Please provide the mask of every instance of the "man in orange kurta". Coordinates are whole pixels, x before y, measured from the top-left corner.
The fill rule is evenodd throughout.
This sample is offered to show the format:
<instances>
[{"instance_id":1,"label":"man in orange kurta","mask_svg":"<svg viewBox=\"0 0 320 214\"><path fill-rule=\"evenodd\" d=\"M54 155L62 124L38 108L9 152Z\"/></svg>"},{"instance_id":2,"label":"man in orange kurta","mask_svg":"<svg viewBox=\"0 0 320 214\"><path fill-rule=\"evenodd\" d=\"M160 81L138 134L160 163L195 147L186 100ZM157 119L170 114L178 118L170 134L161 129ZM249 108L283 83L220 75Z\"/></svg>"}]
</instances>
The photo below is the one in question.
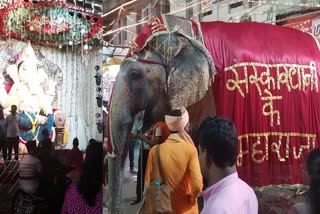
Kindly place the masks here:
<instances>
[{"instance_id":1,"label":"man in orange kurta","mask_svg":"<svg viewBox=\"0 0 320 214\"><path fill-rule=\"evenodd\" d=\"M194 214L199 213L198 209L197 200L203 186L203 181L199 164L199 160L197 150L190 137L185 131L184 129L187 125L189 121L188 113L184 108L177 110L175 110L170 114L171 116L166 115L166 122L171 132L171 134L165 142L160 145L160 162L163 174L160 176L161 180L168 184L172 189L171 200L174 213L179 214L183 214L187 213ZM153 147L150 151L145 175L146 187L149 187L153 180L152 176L154 167L154 162L156 155L156 147ZM160 172L158 172L159 176Z\"/></svg>"}]
</instances>

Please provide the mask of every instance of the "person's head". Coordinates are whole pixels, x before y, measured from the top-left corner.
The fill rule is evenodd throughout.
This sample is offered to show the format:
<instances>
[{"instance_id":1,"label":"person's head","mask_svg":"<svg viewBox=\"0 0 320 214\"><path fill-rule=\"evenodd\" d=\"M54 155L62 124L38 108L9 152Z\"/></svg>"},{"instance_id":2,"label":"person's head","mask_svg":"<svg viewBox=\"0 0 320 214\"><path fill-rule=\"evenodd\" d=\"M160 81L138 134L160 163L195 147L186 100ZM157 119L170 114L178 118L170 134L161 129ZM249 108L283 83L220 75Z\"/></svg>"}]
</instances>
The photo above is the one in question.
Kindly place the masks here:
<instances>
[{"instance_id":1,"label":"person's head","mask_svg":"<svg viewBox=\"0 0 320 214\"><path fill-rule=\"evenodd\" d=\"M310 187L308 195L308 198L311 206L311 210L312 210L311 214L320 213L320 148L316 148L310 152L307 161L307 167L310 183Z\"/></svg>"},{"instance_id":2,"label":"person's head","mask_svg":"<svg viewBox=\"0 0 320 214\"><path fill-rule=\"evenodd\" d=\"M44 128L46 129L41 130L43 131L41 132L44 138L49 138L49 133L48 129Z\"/></svg>"},{"instance_id":3,"label":"person's head","mask_svg":"<svg viewBox=\"0 0 320 214\"><path fill-rule=\"evenodd\" d=\"M218 173L218 171L222 171L229 167L234 167L236 163L237 157L237 143L238 137L236 129L233 123L229 120L225 118L218 116L208 117L204 120L200 126L198 139L199 141L199 156L201 168L204 177L206 178L209 176L208 173Z\"/></svg>"},{"instance_id":4,"label":"person's head","mask_svg":"<svg viewBox=\"0 0 320 214\"><path fill-rule=\"evenodd\" d=\"M37 144L35 140L30 140L32 141L28 141L26 144L27 149L29 154L34 155L37 151Z\"/></svg>"},{"instance_id":5,"label":"person's head","mask_svg":"<svg viewBox=\"0 0 320 214\"><path fill-rule=\"evenodd\" d=\"M73 141L73 147L77 147L76 148L79 146L79 142L78 138L74 138Z\"/></svg>"},{"instance_id":6,"label":"person's head","mask_svg":"<svg viewBox=\"0 0 320 214\"><path fill-rule=\"evenodd\" d=\"M44 154L52 154L53 150L54 151L53 147L52 142L48 140L46 140L42 141L39 145L39 152L40 152Z\"/></svg>"},{"instance_id":7,"label":"person's head","mask_svg":"<svg viewBox=\"0 0 320 214\"><path fill-rule=\"evenodd\" d=\"M185 129L188 128L189 120L189 115L187 111L184 107L180 107L182 108L175 109L171 111L168 115L165 115L165 120L168 127L171 132L171 133L175 133L183 131L183 130L187 131L189 131Z\"/></svg>"},{"instance_id":8,"label":"person's head","mask_svg":"<svg viewBox=\"0 0 320 214\"><path fill-rule=\"evenodd\" d=\"M91 139L86 149L86 156L81 168L81 172L80 181L77 187L79 193L82 195L89 206L95 206L95 200L97 195L99 191L101 191L103 180L103 144L92 139Z\"/></svg>"},{"instance_id":9,"label":"person's head","mask_svg":"<svg viewBox=\"0 0 320 214\"><path fill-rule=\"evenodd\" d=\"M12 114L16 114L17 110L17 106L15 105L11 105L11 112Z\"/></svg>"}]
</instances>

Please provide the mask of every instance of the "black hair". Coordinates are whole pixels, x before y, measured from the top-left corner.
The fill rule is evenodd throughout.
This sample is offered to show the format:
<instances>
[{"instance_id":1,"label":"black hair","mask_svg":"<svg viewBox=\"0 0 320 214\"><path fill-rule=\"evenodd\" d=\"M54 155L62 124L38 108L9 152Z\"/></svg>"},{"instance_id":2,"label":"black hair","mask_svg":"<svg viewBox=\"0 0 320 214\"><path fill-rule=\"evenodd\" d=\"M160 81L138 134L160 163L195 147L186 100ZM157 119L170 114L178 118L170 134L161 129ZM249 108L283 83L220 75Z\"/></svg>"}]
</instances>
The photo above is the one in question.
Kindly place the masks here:
<instances>
[{"instance_id":1,"label":"black hair","mask_svg":"<svg viewBox=\"0 0 320 214\"><path fill-rule=\"evenodd\" d=\"M95 206L95 202L97 194L102 190L103 176L103 144L92 139L91 139L86 149L86 156L81 168L80 182L77 186L78 192L82 195L89 206L91 207Z\"/></svg>"},{"instance_id":2,"label":"black hair","mask_svg":"<svg viewBox=\"0 0 320 214\"><path fill-rule=\"evenodd\" d=\"M223 168L235 165L237 158L237 145L238 137L236 129L233 123L228 119L218 116L208 117L204 120L200 126L198 138L200 146L202 150L206 149L208 155L212 160L218 167Z\"/></svg>"},{"instance_id":3,"label":"black hair","mask_svg":"<svg viewBox=\"0 0 320 214\"><path fill-rule=\"evenodd\" d=\"M79 139L78 138L74 138L73 141L73 146L79 146Z\"/></svg>"},{"instance_id":4,"label":"black hair","mask_svg":"<svg viewBox=\"0 0 320 214\"><path fill-rule=\"evenodd\" d=\"M307 161L307 166L308 172L310 179L310 187L307 196L307 200L310 206L311 210L311 214L316 214L320 213L320 148L316 148L310 152Z\"/></svg>"}]
</instances>

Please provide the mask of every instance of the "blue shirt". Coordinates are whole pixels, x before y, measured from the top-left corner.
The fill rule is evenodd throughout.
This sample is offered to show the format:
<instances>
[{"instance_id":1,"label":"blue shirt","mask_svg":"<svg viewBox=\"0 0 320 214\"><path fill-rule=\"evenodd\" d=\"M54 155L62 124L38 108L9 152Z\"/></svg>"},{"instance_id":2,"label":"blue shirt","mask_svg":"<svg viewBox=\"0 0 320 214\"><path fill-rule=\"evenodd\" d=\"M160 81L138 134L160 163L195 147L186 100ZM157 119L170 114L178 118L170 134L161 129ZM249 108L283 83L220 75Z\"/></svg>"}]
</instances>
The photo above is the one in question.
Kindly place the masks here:
<instances>
[{"instance_id":1,"label":"blue shirt","mask_svg":"<svg viewBox=\"0 0 320 214\"><path fill-rule=\"evenodd\" d=\"M138 113L135 117L134 124L133 123L132 133L137 134L139 134L141 131L143 126L144 112L145 111L142 111ZM149 150L151 148L150 145L145 142L142 142L143 146L145 150ZM142 141L140 140L139 140L140 142Z\"/></svg>"}]
</instances>

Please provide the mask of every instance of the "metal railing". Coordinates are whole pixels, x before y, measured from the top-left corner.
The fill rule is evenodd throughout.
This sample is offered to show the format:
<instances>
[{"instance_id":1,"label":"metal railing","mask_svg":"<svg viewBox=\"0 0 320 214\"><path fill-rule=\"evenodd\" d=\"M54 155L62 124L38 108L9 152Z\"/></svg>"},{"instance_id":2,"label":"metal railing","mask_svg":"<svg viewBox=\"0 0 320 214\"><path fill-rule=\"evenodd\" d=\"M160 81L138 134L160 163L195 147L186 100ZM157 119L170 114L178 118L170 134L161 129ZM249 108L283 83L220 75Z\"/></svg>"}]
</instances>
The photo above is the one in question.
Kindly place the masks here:
<instances>
[{"instance_id":1,"label":"metal railing","mask_svg":"<svg viewBox=\"0 0 320 214\"><path fill-rule=\"evenodd\" d=\"M9 157L6 158L0 166L0 194L7 194L11 195L18 186L19 184L20 179L19 174L19 167L20 161L24 158L25 154L18 154L18 160L10 159L9 161ZM4 154L3 156L1 153L0 158L1 159L3 159ZM13 152L12 157L15 157L15 154ZM9 155L4 155L7 156Z\"/></svg>"}]
</instances>

